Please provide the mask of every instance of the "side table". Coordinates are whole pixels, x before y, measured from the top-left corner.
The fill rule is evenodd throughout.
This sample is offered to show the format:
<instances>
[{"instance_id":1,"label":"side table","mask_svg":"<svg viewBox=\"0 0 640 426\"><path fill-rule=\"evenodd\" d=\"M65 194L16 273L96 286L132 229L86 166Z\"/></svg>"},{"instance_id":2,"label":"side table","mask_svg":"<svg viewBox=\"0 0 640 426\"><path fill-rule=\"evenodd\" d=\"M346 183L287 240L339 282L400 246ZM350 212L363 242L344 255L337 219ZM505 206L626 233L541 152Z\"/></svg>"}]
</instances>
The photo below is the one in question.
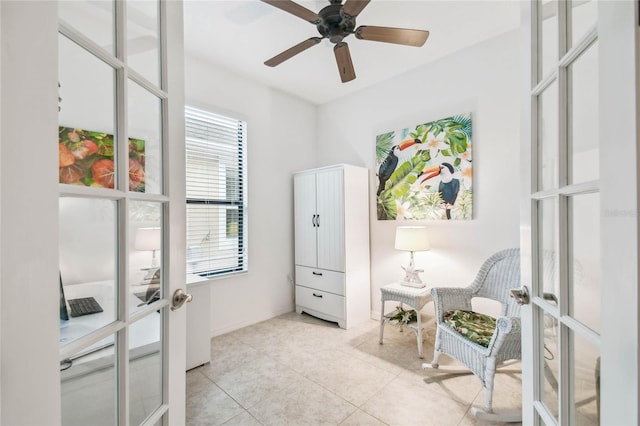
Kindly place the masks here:
<instances>
[{"instance_id":1,"label":"side table","mask_svg":"<svg viewBox=\"0 0 640 426\"><path fill-rule=\"evenodd\" d=\"M420 311L427 303L433 300L429 288L418 288L401 285L398 281L381 287L381 318L379 343L383 345L384 325L390 320L384 316L385 301L391 300L405 304L417 311L417 321L406 324L407 327L412 329L416 333L419 358L423 358L422 329L422 325Z\"/></svg>"}]
</instances>

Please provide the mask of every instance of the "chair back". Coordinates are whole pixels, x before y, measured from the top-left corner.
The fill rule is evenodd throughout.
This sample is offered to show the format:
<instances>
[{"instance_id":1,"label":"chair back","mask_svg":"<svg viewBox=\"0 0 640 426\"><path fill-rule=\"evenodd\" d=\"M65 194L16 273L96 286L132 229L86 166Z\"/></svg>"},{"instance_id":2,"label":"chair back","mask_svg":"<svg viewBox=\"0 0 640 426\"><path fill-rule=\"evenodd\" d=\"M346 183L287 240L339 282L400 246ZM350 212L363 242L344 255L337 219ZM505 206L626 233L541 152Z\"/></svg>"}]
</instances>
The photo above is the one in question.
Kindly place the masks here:
<instances>
[{"instance_id":1,"label":"chair back","mask_svg":"<svg viewBox=\"0 0 640 426\"><path fill-rule=\"evenodd\" d=\"M500 302L502 306L501 315L514 316L520 316L520 307L513 298L510 297L509 292L512 289L521 287L520 266L520 250L517 248L512 248L499 251L487 259L481 267L473 282L469 287L473 292L475 297L482 297L491 299Z\"/></svg>"}]
</instances>

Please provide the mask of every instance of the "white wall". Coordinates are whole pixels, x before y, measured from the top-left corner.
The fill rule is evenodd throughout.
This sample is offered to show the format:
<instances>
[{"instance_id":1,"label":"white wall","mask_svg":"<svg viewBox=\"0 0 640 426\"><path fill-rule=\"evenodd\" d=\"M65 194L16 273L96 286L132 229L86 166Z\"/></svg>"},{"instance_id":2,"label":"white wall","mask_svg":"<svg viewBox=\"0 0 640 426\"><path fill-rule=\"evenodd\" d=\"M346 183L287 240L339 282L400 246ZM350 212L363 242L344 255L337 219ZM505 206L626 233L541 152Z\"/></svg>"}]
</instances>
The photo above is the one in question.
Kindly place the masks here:
<instances>
[{"instance_id":1,"label":"white wall","mask_svg":"<svg viewBox=\"0 0 640 426\"><path fill-rule=\"evenodd\" d=\"M462 113L472 112L474 159L474 220L453 222L425 221L431 232L432 251L416 254L416 263L427 270L421 276L430 285L468 285L483 261L496 250L519 246L519 232L519 41L517 33L513 32L488 41L374 87L318 107L189 57L185 61L187 104L238 117L248 121L249 215L249 273L211 281L212 291L211 334L217 335L294 310L293 287L289 278L293 273L292 171L338 163L348 163L370 168L370 178L372 313L375 319L379 313L379 287L404 276L399 265L408 263L408 253L396 251L393 247L396 226L415 222L377 221L375 211L376 166L375 136L380 133Z\"/></svg>"},{"instance_id":2,"label":"white wall","mask_svg":"<svg viewBox=\"0 0 640 426\"><path fill-rule=\"evenodd\" d=\"M494 252L500 249L519 246L519 69L519 38L517 32L511 32L375 86L318 108L318 144L318 166L341 162L364 166L370 168L370 188L372 311L375 319L380 314L379 289L382 285L404 277L399 265L408 263L409 253L394 250L395 227L399 225L426 224L430 229L431 251L416 254L416 265L425 269L422 278L430 286L465 286L470 283L483 261ZM380 221L376 219L375 199L376 177L375 135L466 112L472 112L474 219L470 221Z\"/></svg>"},{"instance_id":3,"label":"white wall","mask_svg":"<svg viewBox=\"0 0 640 426\"><path fill-rule=\"evenodd\" d=\"M315 166L316 107L299 99L208 65L192 57L186 57L185 65L186 104L243 119L248 122L248 185L249 207L249 273L211 280L212 307L211 334L218 335L294 310L293 283L293 237L292 172Z\"/></svg>"}]
</instances>

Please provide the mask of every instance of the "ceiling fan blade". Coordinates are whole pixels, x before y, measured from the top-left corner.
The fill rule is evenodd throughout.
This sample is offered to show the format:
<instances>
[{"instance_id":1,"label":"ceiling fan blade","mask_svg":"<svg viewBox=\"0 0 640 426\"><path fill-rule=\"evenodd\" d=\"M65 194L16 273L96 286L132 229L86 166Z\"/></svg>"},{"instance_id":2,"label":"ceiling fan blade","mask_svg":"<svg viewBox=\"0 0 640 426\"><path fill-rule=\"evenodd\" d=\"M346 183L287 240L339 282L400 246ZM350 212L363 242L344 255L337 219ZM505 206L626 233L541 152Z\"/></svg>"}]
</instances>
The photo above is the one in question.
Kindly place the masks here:
<instances>
[{"instance_id":1,"label":"ceiling fan blade","mask_svg":"<svg viewBox=\"0 0 640 426\"><path fill-rule=\"evenodd\" d=\"M335 43L334 52L340 75L341 79L343 83L348 82L356 78L355 72L351 58L349 49L347 43L343 42Z\"/></svg>"},{"instance_id":2,"label":"ceiling fan blade","mask_svg":"<svg viewBox=\"0 0 640 426\"><path fill-rule=\"evenodd\" d=\"M312 23L316 24L320 22L321 18L314 12L292 1L288 0L260 0L263 2L271 5L300 18Z\"/></svg>"},{"instance_id":3,"label":"ceiling fan blade","mask_svg":"<svg viewBox=\"0 0 640 426\"><path fill-rule=\"evenodd\" d=\"M272 67L274 67L307 49L314 46L320 42L323 39L319 37L312 37L284 51L268 60L263 63L266 65Z\"/></svg>"},{"instance_id":4,"label":"ceiling fan blade","mask_svg":"<svg viewBox=\"0 0 640 426\"><path fill-rule=\"evenodd\" d=\"M382 42L420 47L424 45L429 35L429 31L410 29L370 26L361 26L356 29L355 34L358 39Z\"/></svg>"},{"instance_id":5,"label":"ceiling fan blade","mask_svg":"<svg viewBox=\"0 0 640 426\"><path fill-rule=\"evenodd\" d=\"M360 14L363 9L367 6L370 0L347 0L343 7L343 12L350 16L355 17Z\"/></svg>"}]
</instances>

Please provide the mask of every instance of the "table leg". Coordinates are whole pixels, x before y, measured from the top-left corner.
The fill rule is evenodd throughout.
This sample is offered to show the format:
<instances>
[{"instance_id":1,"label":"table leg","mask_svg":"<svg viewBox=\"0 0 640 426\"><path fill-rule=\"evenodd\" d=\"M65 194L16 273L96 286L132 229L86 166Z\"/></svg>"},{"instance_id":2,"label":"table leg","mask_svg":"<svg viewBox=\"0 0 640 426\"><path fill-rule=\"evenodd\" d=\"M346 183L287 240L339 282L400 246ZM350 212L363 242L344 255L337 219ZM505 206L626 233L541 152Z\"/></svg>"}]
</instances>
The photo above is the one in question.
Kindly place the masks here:
<instances>
[{"instance_id":1,"label":"table leg","mask_svg":"<svg viewBox=\"0 0 640 426\"><path fill-rule=\"evenodd\" d=\"M419 358L423 359L423 347L422 332L421 315L420 310L416 310L417 318L417 340L418 352Z\"/></svg>"},{"instance_id":2,"label":"table leg","mask_svg":"<svg viewBox=\"0 0 640 426\"><path fill-rule=\"evenodd\" d=\"M383 297L381 300L381 308L380 325L379 340L379 344L383 344L383 339L385 320L384 313L384 309L385 301Z\"/></svg>"}]
</instances>

